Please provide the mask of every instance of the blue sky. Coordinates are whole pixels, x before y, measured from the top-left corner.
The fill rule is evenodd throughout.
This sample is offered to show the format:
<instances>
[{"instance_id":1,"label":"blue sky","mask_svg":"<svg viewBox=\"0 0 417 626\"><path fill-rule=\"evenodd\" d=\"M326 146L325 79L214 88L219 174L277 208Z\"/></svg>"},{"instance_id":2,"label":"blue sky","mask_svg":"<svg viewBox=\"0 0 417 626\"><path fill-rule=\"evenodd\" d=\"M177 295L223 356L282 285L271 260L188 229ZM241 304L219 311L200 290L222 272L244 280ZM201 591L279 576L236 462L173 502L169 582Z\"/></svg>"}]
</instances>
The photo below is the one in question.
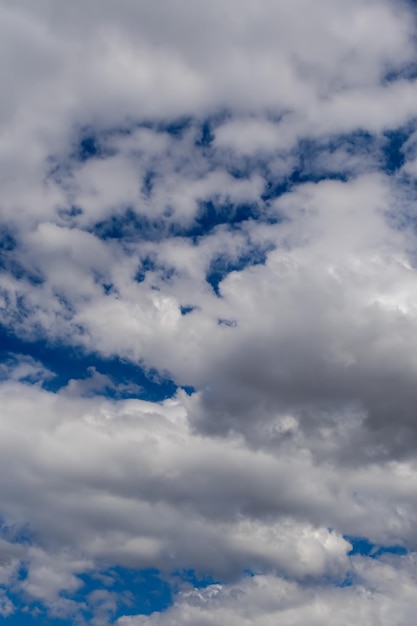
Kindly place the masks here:
<instances>
[{"instance_id":1,"label":"blue sky","mask_svg":"<svg viewBox=\"0 0 417 626\"><path fill-rule=\"evenodd\" d=\"M379 0L214 1L140 2L132 0L59 3L0 0L1 74L6 95L0 106L0 621L6 625L149 626L273 626L414 625L417 593L416 312L417 49L414 3Z\"/></svg>"}]
</instances>

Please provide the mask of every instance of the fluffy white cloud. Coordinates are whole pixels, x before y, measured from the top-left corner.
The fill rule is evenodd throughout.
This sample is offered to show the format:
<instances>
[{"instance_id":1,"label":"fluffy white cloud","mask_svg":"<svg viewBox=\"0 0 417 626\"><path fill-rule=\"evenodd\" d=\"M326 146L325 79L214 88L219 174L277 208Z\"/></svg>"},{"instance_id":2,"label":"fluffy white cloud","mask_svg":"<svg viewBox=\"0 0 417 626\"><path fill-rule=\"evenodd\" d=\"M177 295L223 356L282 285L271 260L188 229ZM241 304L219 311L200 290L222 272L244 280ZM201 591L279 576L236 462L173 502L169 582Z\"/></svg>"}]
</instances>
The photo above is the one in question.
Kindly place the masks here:
<instances>
[{"instance_id":1,"label":"fluffy white cloud","mask_svg":"<svg viewBox=\"0 0 417 626\"><path fill-rule=\"evenodd\" d=\"M247 567L255 571L277 571L298 579L330 575L342 580L350 567L346 554L351 547L339 534L366 536L376 543L402 543L415 550L417 538L414 532L416 468L414 462L367 464L356 468L341 464L337 448L349 442L342 425L321 424L310 437L304 436L295 419L283 418L276 426L266 450L252 449L240 437L213 438L192 433L184 407L178 398L158 405L137 400L118 401L70 396L65 389L57 395L25 383L3 383L1 390L2 404L0 489L3 519L15 537L27 527L44 548L30 548L26 558L30 561L29 576L24 585L25 591L38 598L48 578L36 573L50 567L52 587L43 592L46 600L54 590L77 584L72 573L118 564L128 567L193 568L229 579ZM52 574L57 565L61 574Z\"/></svg>"},{"instance_id":2,"label":"fluffy white cloud","mask_svg":"<svg viewBox=\"0 0 417 626\"><path fill-rule=\"evenodd\" d=\"M345 536L362 536L377 544L398 544L417 552L416 362L415 200L415 25L412 4L380 0L212 1L180 0L168 3L131 0L75 2L0 0L0 72L7 89L0 105L0 261L0 321L5 333L23 340L81 350L95 359L86 376L69 374L59 391L47 391L55 372L27 354L8 356L0 368L0 613L5 617L15 609L8 593L46 604L54 616L78 615L82 605L73 599L83 587L82 575L110 567L159 568L167 574L187 568L219 578L225 584L180 593L172 608L158 615L120 618L119 625L205 624L351 624L411 624L415 608L415 555L382 560L351 558ZM98 359L118 358L195 389L161 403L119 399L127 392L141 396L141 386L99 371ZM124 599L109 588L86 593L83 606L98 624L106 624ZM237 580L248 569L255 576Z\"/></svg>"}]
</instances>

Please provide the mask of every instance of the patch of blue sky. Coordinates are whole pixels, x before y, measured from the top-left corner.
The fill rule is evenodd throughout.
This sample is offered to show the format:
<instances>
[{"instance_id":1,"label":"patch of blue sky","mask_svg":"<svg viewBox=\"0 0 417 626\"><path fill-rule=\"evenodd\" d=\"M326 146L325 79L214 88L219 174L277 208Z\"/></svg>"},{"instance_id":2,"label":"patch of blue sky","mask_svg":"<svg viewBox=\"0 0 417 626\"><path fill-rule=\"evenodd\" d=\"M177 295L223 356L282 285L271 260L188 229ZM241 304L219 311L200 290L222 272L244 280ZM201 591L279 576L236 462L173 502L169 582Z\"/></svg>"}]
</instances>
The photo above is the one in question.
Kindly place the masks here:
<instances>
[{"instance_id":1,"label":"patch of blue sky","mask_svg":"<svg viewBox=\"0 0 417 626\"><path fill-rule=\"evenodd\" d=\"M74 161L83 163L92 159L103 158L107 158L115 154L114 149L109 148L109 144L108 139L114 136L126 135L130 132L128 128L107 129L99 131L93 127L83 127L79 132L77 140L75 142L71 156Z\"/></svg>"},{"instance_id":2,"label":"patch of blue sky","mask_svg":"<svg viewBox=\"0 0 417 626\"><path fill-rule=\"evenodd\" d=\"M146 198L150 197L154 188L154 182L156 177L156 173L154 171L150 170L148 171L147 171L143 178L143 180L141 190L142 195Z\"/></svg>"},{"instance_id":3,"label":"patch of blue sky","mask_svg":"<svg viewBox=\"0 0 417 626\"><path fill-rule=\"evenodd\" d=\"M151 280L150 286L152 290L160 291L160 286L154 283L156 282L160 283L162 282L167 283L173 280L178 274L175 268L159 264L156 259L151 256L147 255L141 259L140 265L135 275L135 282L141 283L149 279Z\"/></svg>"},{"instance_id":4,"label":"patch of blue sky","mask_svg":"<svg viewBox=\"0 0 417 626\"><path fill-rule=\"evenodd\" d=\"M210 199L199 204L199 209L193 225L188 228L182 230L181 236L196 239L203 237L213 231L217 226L224 225L234 229L244 222L255 219L263 219L258 203L244 203L218 202L214 199Z\"/></svg>"},{"instance_id":5,"label":"patch of blue sky","mask_svg":"<svg viewBox=\"0 0 417 626\"><path fill-rule=\"evenodd\" d=\"M233 328L237 327L237 321L235 320L227 319L223 318L219 318L216 323L220 326L224 326Z\"/></svg>"},{"instance_id":6,"label":"patch of blue sky","mask_svg":"<svg viewBox=\"0 0 417 626\"><path fill-rule=\"evenodd\" d=\"M83 162L92 158L97 157L100 153L100 148L96 137L91 135L83 138L80 142L77 155L79 160Z\"/></svg>"},{"instance_id":7,"label":"patch of blue sky","mask_svg":"<svg viewBox=\"0 0 417 626\"><path fill-rule=\"evenodd\" d=\"M387 545L375 544L364 537L345 536L344 538L352 545L352 549L347 553L351 556L356 555L365 556L376 559L385 554L402 555L406 555L408 552L404 546L398 545Z\"/></svg>"},{"instance_id":8,"label":"patch of blue sky","mask_svg":"<svg viewBox=\"0 0 417 626\"><path fill-rule=\"evenodd\" d=\"M282 177L271 176L266 169L266 179L265 188L261 198L264 202L268 202L281 196L291 191L298 185L311 182L317 183L323 180L338 180L344 182L348 180L350 172L337 170L333 171L318 166L318 157L322 154L329 151L328 147L325 148L321 145L306 141L297 152L298 164L288 176Z\"/></svg>"},{"instance_id":9,"label":"patch of blue sky","mask_svg":"<svg viewBox=\"0 0 417 626\"><path fill-rule=\"evenodd\" d=\"M70 598L81 603L93 592L105 589L117 595L121 601L112 619L116 619L122 615L130 615L141 614L148 615L154 612L166 610L172 603L172 589L168 577L155 569L136 570L123 568L118 566L103 572L98 572L94 575L80 575L79 577L84 583L75 595Z\"/></svg>"},{"instance_id":10,"label":"patch of blue sky","mask_svg":"<svg viewBox=\"0 0 417 626\"><path fill-rule=\"evenodd\" d=\"M172 137L180 139L193 123L193 118L187 116L178 118L169 120L144 120L134 123L126 124L125 126L116 128L96 129L93 127L85 127L80 129L72 154L72 158L76 161L80 162L84 162L94 158L103 158L114 153L108 148L108 140L113 137L129 135L139 128L145 128L154 130L162 133L166 133Z\"/></svg>"},{"instance_id":11,"label":"patch of blue sky","mask_svg":"<svg viewBox=\"0 0 417 626\"><path fill-rule=\"evenodd\" d=\"M135 281L141 283L145 280L149 272L155 273L154 272L158 271L158 266L155 259L148 255L145 255L141 260L140 267L137 272L135 276Z\"/></svg>"},{"instance_id":12,"label":"patch of blue sky","mask_svg":"<svg viewBox=\"0 0 417 626\"><path fill-rule=\"evenodd\" d=\"M262 198L265 201L276 198L290 191L298 185L311 182L316 183L325 180L335 180L346 182L352 174L349 164L339 164L333 157L339 151L344 151L347 157L362 156L368 154L373 155L378 160L379 145L378 138L365 131L359 130L353 134L336 136L325 142L309 139L304 139L299 142L293 154L295 158L295 167L289 175L283 178L271 177L266 169L266 188Z\"/></svg>"},{"instance_id":13,"label":"patch of blue sky","mask_svg":"<svg viewBox=\"0 0 417 626\"><path fill-rule=\"evenodd\" d=\"M407 80L412 81L417 78L417 62L412 61L401 65L398 67L394 67L388 68L382 78L382 85L387 84L395 82L399 80ZM417 4L416 0L409 0L410 3L416 6Z\"/></svg>"},{"instance_id":14,"label":"patch of blue sky","mask_svg":"<svg viewBox=\"0 0 417 626\"><path fill-rule=\"evenodd\" d=\"M164 219L151 219L134 211L132 208L127 207L125 211L95 224L91 231L94 235L103 240L112 240L126 243L142 241L160 241L170 236L169 225Z\"/></svg>"},{"instance_id":15,"label":"patch of blue sky","mask_svg":"<svg viewBox=\"0 0 417 626\"><path fill-rule=\"evenodd\" d=\"M270 248L253 247L248 246L247 251L237 259L233 259L223 256L217 257L211 262L209 270L206 275L206 280L211 286L216 295L220 297L221 295L220 283L228 274L234 271L241 271L247 267L257 265L261 265L265 263L267 254Z\"/></svg>"},{"instance_id":16,"label":"patch of blue sky","mask_svg":"<svg viewBox=\"0 0 417 626\"><path fill-rule=\"evenodd\" d=\"M413 125L407 125L407 126L389 130L384 133L384 138L382 150L384 159L384 170L389 174L394 174L404 165L406 156L404 148L405 145L410 136L414 131Z\"/></svg>"},{"instance_id":17,"label":"patch of blue sky","mask_svg":"<svg viewBox=\"0 0 417 626\"><path fill-rule=\"evenodd\" d=\"M366 158L369 157L369 168L383 172L389 175L394 174L403 166L405 160L404 145L415 130L415 122L403 127L389 129L381 136L374 135L364 130L359 130L353 133L333 137L330 141L322 142L306 139L300 141L294 154L297 160L296 165L292 172L285 178L278 178L269 176L265 169L266 187L261 199L265 202L274 199L290 191L298 185L310 182L318 183L324 180L337 180L345 182L353 175L358 173L355 168L355 157L361 160L362 164L366 165ZM345 166L332 158L339 152L343 152L346 156ZM364 171L362 165L358 172Z\"/></svg>"},{"instance_id":18,"label":"patch of blue sky","mask_svg":"<svg viewBox=\"0 0 417 626\"><path fill-rule=\"evenodd\" d=\"M138 128L148 128L162 133L166 133L172 137L179 139L183 138L184 134L192 128L195 130L195 145L205 149L210 146L215 136L214 131L215 127L225 121L230 114L226 111L221 111L204 119L199 119L190 115L187 115L171 119L157 120L148 120L138 122L131 127L132 132Z\"/></svg>"},{"instance_id":19,"label":"patch of blue sky","mask_svg":"<svg viewBox=\"0 0 417 626\"><path fill-rule=\"evenodd\" d=\"M359 129L352 133L333 136L327 141L318 141L310 139L304 139L299 142L296 153L299 155L299 178L303 179L311 177L313 181L320 180L327 177L343 180L347 179L349 175L348 171L341 169L339 164L331 162L325 169L320 158L323 154L332 156L337 150L344 150L349 156L362 155L376 152L378 148L378 138L374 135L362 129Z\"/></svg>"},{"instance_id":20,"label":"patch of blue sky","mask_svg":"<svg viewBox=\"0 0 417 626\"><path fill-rule=\"evenodd\" d=\"M263 221L268 220L267 216L263 215L257 203L243 203L219 202L215 198L200 202L195 219L191 223L185 224L175 221L175 215L170 214L168 209L161 218L154 219L136 212L130 208L119 214L97 223L92 229L93 234L103 240L110 240L118 241L122 244L132 242L149 241L158 242L172 237L189 238L195 241L208 235L218 226L224 225L232 229L239 227L242 223L255 219Z\"/></svg>"},{"instance_id":21,"label":"patch of blue sky","mask_svg":"<svg viewBox=\"0 0 417 626\"><path fill-rule=\"evenodd\" d=\"M57 209L57 213L58 215L64 222L67 221L71 222L74 218L76 218L83 213L83 210L79 207L75 206L72 206L68 207L61 207Z\"/></svg>"},{"instance_id":22,"label":"patch of blue sky","mask_svg":"<svg viewBox=\"0 0 417 626\"><path fill-rule=\"evenodd\" d=\"M149 615L155 612L163 612L172 605L176 594L184 588L204 588L220 582L209 574L201 573L191 569L175 571L169 574L153 569L136 570L124 568L117 566L104 571L78 575L78 579L82 582L77 592L69 594L61 593L60 597L67 599L74 603L74 613L69 617L55 617L48 607L37 601L31 602L27 596L15 593L8 593L15 607L15 613L6 618L5 623L9 626L43 626L47 624L54 626L64 626L74 623L76 613L84 619L87 624L93 620L95 609L99 605L101 592L112 594L116 608L108 614L109 623L115 623L118 618L124 615ZM22 580L26 574L22 571Z\"/></svg>"},{"instance_id":23,"label":"patch of blue sky","mask_svg":"<svg viewBox=\"0 0 417 626\"><path fill-rule=\"evenodd\" d=\"M197 309L196 308L196 307L192 305L184 305L180 307L181 314L184 316L187 315Z\"/></svg>"},{"instance_id":24,"label":"patch of blue sky","mask_svg":"<svg viewBox=\"0 0 417 626\"><path fill-rule=\"evenodd\" d=\"M245 178L255 171L259 172L265 179L266 183L262 198L264 202L278 197L290 191L298 185L310 182L316 183L325 180L337 180L345 182L358 173L362 173L368 159L369 168L383 171L389 174L394 173L403 165L404 159L403 147L406 141L415 130L417 124L413 121L402 127L389 129L381 135L373 134L361 128L352 133L336 135L325 141L308 138L301 139L294 150L286 156L293 159L294 167L289 174L282 176L277 176L274 171L270 171L267 159L260 157L255 158L250 157L240 158L230 162L228 169L229 173L237 178ZM345 159L334 158L344 153Z\"/></svg>"},{"instance_id":25,"label":"patch of blue sky","mask_svg":"<svg viewBox=\"0 0 417 626\"><path fill-rule=\"evenodd\" d=\"M213 143L215 139L216 129L223 124L233 118L233 115L231 111L227 109L221 109L205 118L193 120L196 135L195 146L201 148L207 155L214 156Z\"/></svg>"},{"instance_id":26,"label":"patch of blue sky","mask_svg":"<svg viewBox=\"0 0 417 626\"><path fill-rule=\"evenodd\" d=\"M82 163L95 158L103 158L113 155L114 151L109 148L109 139L116 137L129 135L141 128L147 129L166 134L175 139L181 140L187 131L193 128L195 133L195 146L205 150L210 147L215 137L214 128L228 117L227 112L221 112L208 118L200 120L188 115L171 119L149 119L129 123L122 127L101 129L90 127L84 127L80 129L71 154L71 159L75 162ZM51 173L56 174L61 170L63 165L57 157L51 156L49 160L52 166ZM66 167L70 166L67 162Z\"/></svg>"},{"instance_id":27,"label":"patch of blue sky","mask_svg":"<svg viewBox=\"0 0 417 626\"><path fill-rule=\"evenodd\" d=\"M398 545L387 545L375 544L366 538L362 537L344 536L344 537L352 546L351 550L348 552L348 556L360 556L376 560L377 559L382 558L386 555L398 556L398 557L407 555L408 551L404 546ZM349 587L355 584L356 578L354 571L353 570L348 572L342 582L337 585L340 587Z\"/></svg>"},{"instance_id":28,"label":"patch of blue sky","mask_svg":"<svg viewBox=\"0 0 417 626\"><path fill-rule=\"evenodd\" d=\"M206 120L201 123L201 125L195 144L197 146L205 148L210 147L215 137L210 120Z\"/></svg>"},{"instance_id":29,"label":"patch of blue sky","mask_svg":"<svg viewBox=\"0 0 417 626\"><path fill-rule=\"evenodd\" d=\"M66 386L71 379L79 380L89 377L92 369L110 378L115 386L107 387L101 392L110 398L138 398L148 401L159 402L171 397L175 394L177 387L173 381L153 370L148 370L137 364L117 358L105 359L94 353L86 353L82 349L69 346L63 343L53 343L41 338L33 341L27 341L17 336L10 330L0 325L0 363L10 363L11 355L21 355L28 356L41 363L44 367L53 372L55 376L44 381L43 385L45 389L55 392Z\"/></svg>"},{"instance_id":30,"label":"patch of blue sky","mask_svg":"<svg viewBox=\"0 0 417 626\"><path fill-rule=\"evenodd\" d=\"M156 130L160 132L164 132L175 138L182 138L184 134L191 126L193 122L193 118L190 116L184 116L176 119L157 122L152 127Z\"/></svg>"},{"instance_id":31,"label":"patch of blue sky","mask_svg":"<svg viewBox=\"0 0 417 626\"><path fill-rule=\"evenodd\" d=\"M221 582L210 574L199 572L193 569L186 569L188 570L177 571L173 573L172 578L173 580L177 579L181 584L185 582L195 588L205 588L211 585L220 583Z\"/></svg>"},{"instance_id":32,"label":"patch of blue sky","mask_svg":"<svg viewBox=\"0 0 417 626\"><path fill-rule=\"evenodd\" d=\"M8 257L4 255L0 255L0 271L3 270L18 280L24 280L34 286L44 284L44 279L42 275L29 269L19 262L18 258L12 256Z\"/></svg>"},{"instance_id":33,"label":"patch of blue sky","mask_svg":"<svg viewBox=\"0 0 417 626\"><path fill-rule=\"evenodd\" d=\"M5 224L0 226L0 254L2 255L15 249L17 244L15 237L13 233Z\"/></svg>"}]
</instances>

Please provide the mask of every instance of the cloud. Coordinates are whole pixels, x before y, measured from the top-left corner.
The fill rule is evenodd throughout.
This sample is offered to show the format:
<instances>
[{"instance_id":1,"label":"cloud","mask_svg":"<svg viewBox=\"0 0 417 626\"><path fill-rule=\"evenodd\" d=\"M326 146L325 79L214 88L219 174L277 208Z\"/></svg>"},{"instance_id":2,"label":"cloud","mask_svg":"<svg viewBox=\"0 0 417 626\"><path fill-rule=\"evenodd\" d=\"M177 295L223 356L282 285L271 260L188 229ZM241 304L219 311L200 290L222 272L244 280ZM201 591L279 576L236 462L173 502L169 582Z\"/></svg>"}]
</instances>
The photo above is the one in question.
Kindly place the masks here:
<instances>
[{"instance_id":1,"label":"cloud","mask_svg":"<svg viewBox=\"0 0 417 626\"><path fill-rule=\"evenodd\" d=\"M381 0L258 1L148 3L129 0L57 3L0 0L0 70L6 90L0 108L0 327L5 343L0 370L0 613L5 616L22 609L99 625L118 621L119 625L352 623L410 624L414 612L416 533L416 431L415 140L415 23L412 3ZM116 585L113 569L159 571L174 592L173 607L150 616L122 615L134 595ZM212 581L206 588L175 590L174 579L186 578L185 571ZM362 537L375 546L374 558L353 555L347 537ZM79 356L80 372L64 363L65 353ZM407 554L387 556L379 546L400 546ZM104 583L91 588L88 576Z\"/></svg>"},{"instance_id":2,"label":"cloud","mask_svg":"<svg viewBox=\"0 0 417 626\"><path fill-rule=\"evenodd\" d=\"M168 572L173 568L193 568L230 579L248 566L255 571L278 571L297 579L330 575L343 578L349 566L346 555L350 547L340 534L366 536L376 543L394 544L400 542L414 550L416 538L411 521L415 518L414 465L410 462L378 464L371 461L362 467L350 468L334 462L335 448L346 443L347 437L341 428L317 428L317 440L309 441L293 419L283 420L263 450L250 448L240 437L216 439L192 433L182 402L170 400L161 405L135 400L117 401L69 396L65 389L58 395L27 384L4 383L2 389L2 480L0 484L3 518L14 533L14 542L25 527L39 541L52 565L70 545L69 564L90 562L100 568L119 564L131 568L157 567ZM36 563L36 548L27 554ZM59 585L59 577L53 576L54 584Z\"/></svg>"},{"instance_id":3,"label":"cloud","mask_svg":"<svg viewBox=\"0 0 417 626\"><path fill-rule=\"evenodd\" d=\"M288 626L307 622L315 626L333 624L342 626L358 619L366 626L378 623L385 626L393 623L412 624L415 607L415 577L409 578L407 563L371 563L367 560L358 559L353 569L360 578L354 585L342 588L304 587L274 576L257 576L243 580L237 585L214 585L203 590L192 590L181 593L175 605L162 613L155 613L151 616L123 617L116 622L121 626L163 626L167 624L218 626L222 624L271 625L278 623Z\"/></svg>"}]
</instances>

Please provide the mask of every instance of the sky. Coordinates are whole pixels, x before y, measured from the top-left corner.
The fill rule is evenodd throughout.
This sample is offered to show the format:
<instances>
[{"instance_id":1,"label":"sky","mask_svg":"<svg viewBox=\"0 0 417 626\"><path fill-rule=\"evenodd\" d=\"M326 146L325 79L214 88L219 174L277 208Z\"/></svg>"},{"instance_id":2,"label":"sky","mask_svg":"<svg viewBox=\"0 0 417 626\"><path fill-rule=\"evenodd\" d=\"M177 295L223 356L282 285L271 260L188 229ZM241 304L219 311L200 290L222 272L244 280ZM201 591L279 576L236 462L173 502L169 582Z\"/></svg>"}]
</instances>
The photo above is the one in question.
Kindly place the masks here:
<instances>
[{"instance_id":1,"label":"sky","mask_svg":"<svg viewBox=\"0 0 417 626\"><path fill-rule=\"evenodd\" d=\"M170 0L0 0L0 457L0 624L7 626L302 626L414 626L417 606L417 5L410 0Z\"/></svg>"}]
</instances>

